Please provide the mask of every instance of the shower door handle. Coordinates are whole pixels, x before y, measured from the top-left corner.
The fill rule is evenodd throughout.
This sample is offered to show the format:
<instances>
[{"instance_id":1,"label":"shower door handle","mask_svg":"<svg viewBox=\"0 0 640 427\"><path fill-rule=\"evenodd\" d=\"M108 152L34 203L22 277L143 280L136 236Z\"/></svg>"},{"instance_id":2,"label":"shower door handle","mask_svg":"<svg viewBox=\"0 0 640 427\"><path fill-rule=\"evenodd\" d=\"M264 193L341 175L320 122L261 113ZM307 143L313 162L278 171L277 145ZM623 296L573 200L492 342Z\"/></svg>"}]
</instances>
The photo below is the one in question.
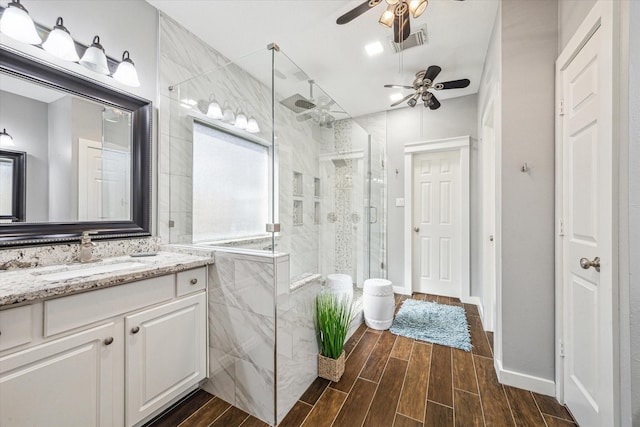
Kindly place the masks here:
<instances>
[{"instance_id":1,"label":"shower door handle","mask_svg":"<svg viewBox=\"0 0 640 427\"><path fill-rule=\"evenodd\" d=\"M369 223L371 224L373 224L377 223L378 219L378 214L377 207L371 206L369 206ZM372 211L373 212L375 212L375 219L373 219Z\"/></svg>"}]
</instances>

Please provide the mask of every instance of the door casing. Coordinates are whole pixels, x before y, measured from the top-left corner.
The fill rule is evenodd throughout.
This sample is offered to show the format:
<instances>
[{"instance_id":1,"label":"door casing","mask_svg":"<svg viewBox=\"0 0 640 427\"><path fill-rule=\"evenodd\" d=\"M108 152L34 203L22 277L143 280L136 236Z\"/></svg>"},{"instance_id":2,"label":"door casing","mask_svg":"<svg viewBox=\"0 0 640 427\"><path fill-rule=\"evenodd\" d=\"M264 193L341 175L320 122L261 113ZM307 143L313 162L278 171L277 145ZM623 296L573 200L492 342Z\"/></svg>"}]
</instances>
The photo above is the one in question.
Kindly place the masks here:
<instances>
[{"instance_id":1,"label":"door casing","mask_svg":"<svg viewBox=\"0 0 640 427\"><path fill-rule=\"evenodd\" d=\"M413 215L413 177L414 155L437 151L446 151L459 150L460 156L460 172L461 176L460 187L461 200L460 261L460 299L464 302L480 305L479 298L471 297L470 280L470 136L463 136L437 140L406 143L404 147L404 192L405 196L404 219L404 282L402 286L394 285L394 292L406 295L411 295L413 290L412 276L413 252L413 233L412 229Z\"/></svg>"},{"instance_id":2,"label":"door casing","mask_svg":"<svg viewBox=\"0 0 640 427\"><path fill-rule=\"evenodd\" d=\"M618 142L616 136L616 124L620 117L616 100L618 96L615 89L619 85L615 55L619 46L613 31L619 26L618 4L607 0L599 0L579 27L556 61L556 164L555 168L556 184L555 196L556 206L555 220L556 228L555 263L556 285L555 289L556 301L555 314L556 350L555 354L556 366L555 378L556 382L556 397L560 403L564 403L564 388L565 362L563 349L565 328L564 321L564 268L567 261L563 259L564 248L563 177L563 136L562 103L563 92L562 72L571 62L596 31L600 31L600 37L606 38L606 44L611 47L605 69L608 87L603 89L602 100L610 105L611 116L606 118L611 140L611 174L607 179L611 179L612 244L609 252L601 255L608 258L610 277L605 279L611 282L612 323L611 328L613 347L611 353L613 382L611 410L615 426L620 425L620 381L619 372L620 350L619 346L620 326L618 317L614 314L618 313L618 302L616 298L619 292L618 279L618 247L616 239L618 232L617 208L619 204L619 197L616 183L618 167Z\"/></svg>"}]
</instances>

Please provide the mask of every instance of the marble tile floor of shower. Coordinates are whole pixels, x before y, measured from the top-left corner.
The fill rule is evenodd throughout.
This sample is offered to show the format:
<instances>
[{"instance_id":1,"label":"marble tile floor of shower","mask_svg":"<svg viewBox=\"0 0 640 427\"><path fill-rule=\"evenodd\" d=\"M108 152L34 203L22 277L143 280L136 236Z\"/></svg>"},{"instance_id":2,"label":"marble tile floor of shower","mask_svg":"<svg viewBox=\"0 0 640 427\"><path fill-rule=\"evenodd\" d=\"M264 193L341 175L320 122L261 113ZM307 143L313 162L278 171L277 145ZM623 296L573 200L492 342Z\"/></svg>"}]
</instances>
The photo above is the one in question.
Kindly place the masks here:
<instances>
[{"instance_id":1,"label":"marble tile floor of shower","mask_svg":"<svg viewBox=\"0 0 640 427\"><path fill-rule=\"evenodd\" d=\"M551 427L576 426L567 409L551 397L499 384L494 370L492 333L483 331L476 305L462 304L458 299L414 293L413 298L465 307L474 347L471 353L374 330L362 325L347 342L345 349L348 355L345 372L341 380L335 383L319 378L311 385L279 425L280 427L363 426L381 427L514 426L532 426ZM192 427L196 426L245 427L268 425L216 397L199 389L166 413L149 423L146 427ZM406 296L396 295L396 311Z\"/></svg>"}]
</instances>

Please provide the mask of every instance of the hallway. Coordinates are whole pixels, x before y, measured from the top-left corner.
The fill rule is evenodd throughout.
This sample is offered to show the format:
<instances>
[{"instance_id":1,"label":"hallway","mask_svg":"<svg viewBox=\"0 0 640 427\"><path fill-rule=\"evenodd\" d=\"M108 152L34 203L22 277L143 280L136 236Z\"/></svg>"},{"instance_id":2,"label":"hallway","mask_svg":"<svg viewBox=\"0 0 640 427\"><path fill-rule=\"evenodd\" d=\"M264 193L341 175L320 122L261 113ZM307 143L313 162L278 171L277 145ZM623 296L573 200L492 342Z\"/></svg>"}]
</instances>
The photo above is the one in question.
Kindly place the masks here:
<instances>
[{"instance_id":1,"label":"hallway","mask_svg":"<svg viewBox=\"0 0 640 427\"><path fill-rule=\"evenodd\" d=\"M345 372L340 382L335 383L319 378L312 384L281 423L281 427L318 426L426 427L467 426L539 426L544 427L575 426L569 412L553 398L498 384L493 364L492 333L483 331L477 307L449 298L415 293L413 298L461 306L466 310L474 347L471 353L435 344L431 344L370 329L363 324L348 341L345 347L348 356ZM246 427L267 425L204 391L198 391L187 398L166 414L151 423L147 427L164 427L173 426L188 427L203 426ZM396 311L406 297L396 295Z\"/></svg>"}]
</instances>

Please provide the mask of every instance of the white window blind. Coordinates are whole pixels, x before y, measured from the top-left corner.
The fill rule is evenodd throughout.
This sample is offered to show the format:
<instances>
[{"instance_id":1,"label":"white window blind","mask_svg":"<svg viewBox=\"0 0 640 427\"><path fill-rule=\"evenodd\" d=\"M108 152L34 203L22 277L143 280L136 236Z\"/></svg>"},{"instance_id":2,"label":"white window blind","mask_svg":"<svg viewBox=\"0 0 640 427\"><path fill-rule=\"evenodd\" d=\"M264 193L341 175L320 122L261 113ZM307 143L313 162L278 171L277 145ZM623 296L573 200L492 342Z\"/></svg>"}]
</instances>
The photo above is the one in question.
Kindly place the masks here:
<instances>
[{"instance_id":1,"label":"white window blind","mask_svg":"<svg viewBox=\"0 0 640 427\"><path fill-rule=\"evenodd\" d=\"M268 221L269 197L269 151L267 147L215 129L194 121L193 161L193 242L211 242L256 236L265 234L265 225Z\"/></svg>"}]
</instances>

